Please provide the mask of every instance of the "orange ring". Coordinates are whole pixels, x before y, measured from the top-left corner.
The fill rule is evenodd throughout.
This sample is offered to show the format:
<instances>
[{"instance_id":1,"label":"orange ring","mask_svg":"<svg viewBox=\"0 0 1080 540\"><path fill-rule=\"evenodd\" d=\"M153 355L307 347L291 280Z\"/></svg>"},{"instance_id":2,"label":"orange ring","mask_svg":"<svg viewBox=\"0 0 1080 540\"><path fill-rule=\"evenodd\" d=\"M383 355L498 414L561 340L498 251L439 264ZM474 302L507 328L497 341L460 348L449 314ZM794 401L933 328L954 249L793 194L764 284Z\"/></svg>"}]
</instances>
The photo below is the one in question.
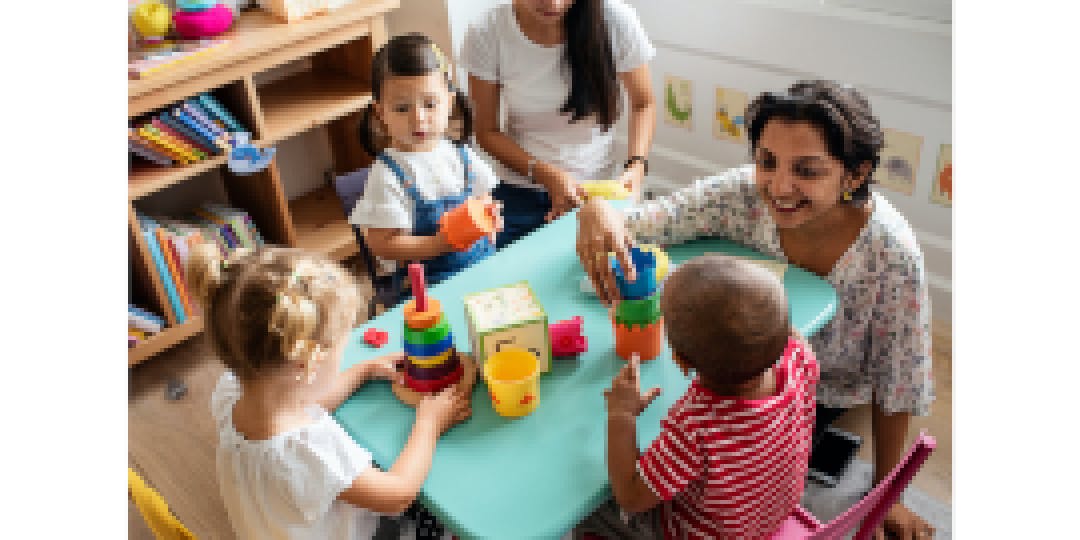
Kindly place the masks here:
<instances>
[{"instance_id":1,"label":"orange ring","mask_svg":"<svg viewBox=\"0 0 1080 540\"><path fill-rule=\"evenodd\" d=\"M422 330L430 328L437 324L442 315L441 305L438 300L429 296L427 300L427 310L422 312L416 311L416 303L415 298L407 301L403 308L403 312L406 325L413 330Z\"/></svg>"}]
</instances>

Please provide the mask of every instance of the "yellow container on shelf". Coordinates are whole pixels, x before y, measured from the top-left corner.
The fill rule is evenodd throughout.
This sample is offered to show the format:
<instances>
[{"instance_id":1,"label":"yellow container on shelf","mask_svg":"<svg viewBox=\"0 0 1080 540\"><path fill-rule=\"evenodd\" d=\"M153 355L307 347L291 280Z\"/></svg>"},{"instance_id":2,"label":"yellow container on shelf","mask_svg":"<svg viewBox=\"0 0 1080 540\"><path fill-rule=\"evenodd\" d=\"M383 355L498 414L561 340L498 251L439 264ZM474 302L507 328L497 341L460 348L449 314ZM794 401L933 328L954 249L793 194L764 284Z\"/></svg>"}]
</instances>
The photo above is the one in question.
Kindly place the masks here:
<instances>
[{"instance_id":1,"label":"yellow container on shelf","mask_svg":"<svg viewBox=\"0 0 1080 540\"><path fill-rule=\"evenodd\" d=\"M538 387L539 363L535 354L522 349L508 348L490 355L484 363L483 374L488 387L494 410L501 416L510 417L518 417L527 415L534 411L539 403Z\"/></svg>"}]
</instances>

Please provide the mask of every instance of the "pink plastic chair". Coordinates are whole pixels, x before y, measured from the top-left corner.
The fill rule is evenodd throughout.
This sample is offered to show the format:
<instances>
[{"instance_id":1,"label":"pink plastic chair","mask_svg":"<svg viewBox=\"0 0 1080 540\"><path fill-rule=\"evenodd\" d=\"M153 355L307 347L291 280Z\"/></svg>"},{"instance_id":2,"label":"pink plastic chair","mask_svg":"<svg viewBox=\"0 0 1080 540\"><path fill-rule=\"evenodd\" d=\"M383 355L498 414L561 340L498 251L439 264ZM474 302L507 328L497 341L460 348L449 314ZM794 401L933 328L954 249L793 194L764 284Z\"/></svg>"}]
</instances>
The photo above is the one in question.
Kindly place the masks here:
<instances>
[{"instance_id":1,"label":"pink plastic chair","mask_svg":"<svg viewBox=\"0 0 1080 540\"><path fill-rule=\"evenodd\" d=\"M935 448L936 440L923 431L916 440L906 456L890 473L884 480L875 487L854 506L827 524L823 524L804 508L798 506L773 535L771 540L839 540L847 533L859 526L852 540L866 540L883 521L888 510L899 498L914 476Z\"/></svg>"}]
</instances>

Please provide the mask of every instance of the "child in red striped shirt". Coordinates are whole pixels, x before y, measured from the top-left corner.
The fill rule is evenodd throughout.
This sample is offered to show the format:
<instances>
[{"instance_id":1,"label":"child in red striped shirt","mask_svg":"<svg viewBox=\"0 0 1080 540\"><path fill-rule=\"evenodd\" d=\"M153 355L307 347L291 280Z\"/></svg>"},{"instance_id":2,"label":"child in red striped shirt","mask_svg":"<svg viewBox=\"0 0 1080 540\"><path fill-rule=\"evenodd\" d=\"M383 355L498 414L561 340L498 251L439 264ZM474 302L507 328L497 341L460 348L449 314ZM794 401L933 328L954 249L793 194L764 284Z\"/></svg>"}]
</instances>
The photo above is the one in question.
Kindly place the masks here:
<instances>
[{"instance_id":1,"label":"child in red striped shirt","mask_svg":"<svg viewBox=\"0 0 1080 540\"><path fill-rule=\"evenodd\" d=\"M796 506L803 492L814 420L818 364L805 343L790 327L784 289L774 275L751 262L719 255L706 255L687 262L668 278L660 301L673 359L686 375L696 374L687 392L675 402L661 423L661 433L640 456L635 445L636 417L660 392L657 387L641 395L636 361L628 364L616 377L606 394L608 413L608 468L616 503L631 514L649 511L647 520L638 519L632 537L767 539ZM583 524L585 530L595 521L595 514Z\"/></svg>"}]
</instances>

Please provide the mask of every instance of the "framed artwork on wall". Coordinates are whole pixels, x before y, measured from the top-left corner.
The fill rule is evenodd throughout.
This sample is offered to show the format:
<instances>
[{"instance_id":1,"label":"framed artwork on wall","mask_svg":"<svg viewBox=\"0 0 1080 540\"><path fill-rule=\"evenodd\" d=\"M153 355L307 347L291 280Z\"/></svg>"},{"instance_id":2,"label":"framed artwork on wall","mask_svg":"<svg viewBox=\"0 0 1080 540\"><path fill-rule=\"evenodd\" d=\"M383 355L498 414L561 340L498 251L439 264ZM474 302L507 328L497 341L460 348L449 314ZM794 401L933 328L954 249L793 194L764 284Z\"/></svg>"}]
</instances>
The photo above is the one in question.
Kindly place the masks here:
<instances>
[{"instance_id":1,"label":"framed artwork on wall","mask_svg":"<svg viewBox=\"0 0 1080 540\"><path fill-rule=\"evenodd\" d=\"M692 105L693 101L692 81L666 74L664 93L664 115L665 123L692 131L693 109Z\"/></svg>"},{"instance_id":2,"label":"framed artwork on wall","mask_svg":"<svg viewBox=\"0 0 1080 540\"><path fill-rule=\"evenodd\" d=\"M884 132L884 147L881 153L881 160L873 175L875 183L892 191L910 196L914 193L923 137L914 134L887 128Z\"/></svg>"}]
</instances>

